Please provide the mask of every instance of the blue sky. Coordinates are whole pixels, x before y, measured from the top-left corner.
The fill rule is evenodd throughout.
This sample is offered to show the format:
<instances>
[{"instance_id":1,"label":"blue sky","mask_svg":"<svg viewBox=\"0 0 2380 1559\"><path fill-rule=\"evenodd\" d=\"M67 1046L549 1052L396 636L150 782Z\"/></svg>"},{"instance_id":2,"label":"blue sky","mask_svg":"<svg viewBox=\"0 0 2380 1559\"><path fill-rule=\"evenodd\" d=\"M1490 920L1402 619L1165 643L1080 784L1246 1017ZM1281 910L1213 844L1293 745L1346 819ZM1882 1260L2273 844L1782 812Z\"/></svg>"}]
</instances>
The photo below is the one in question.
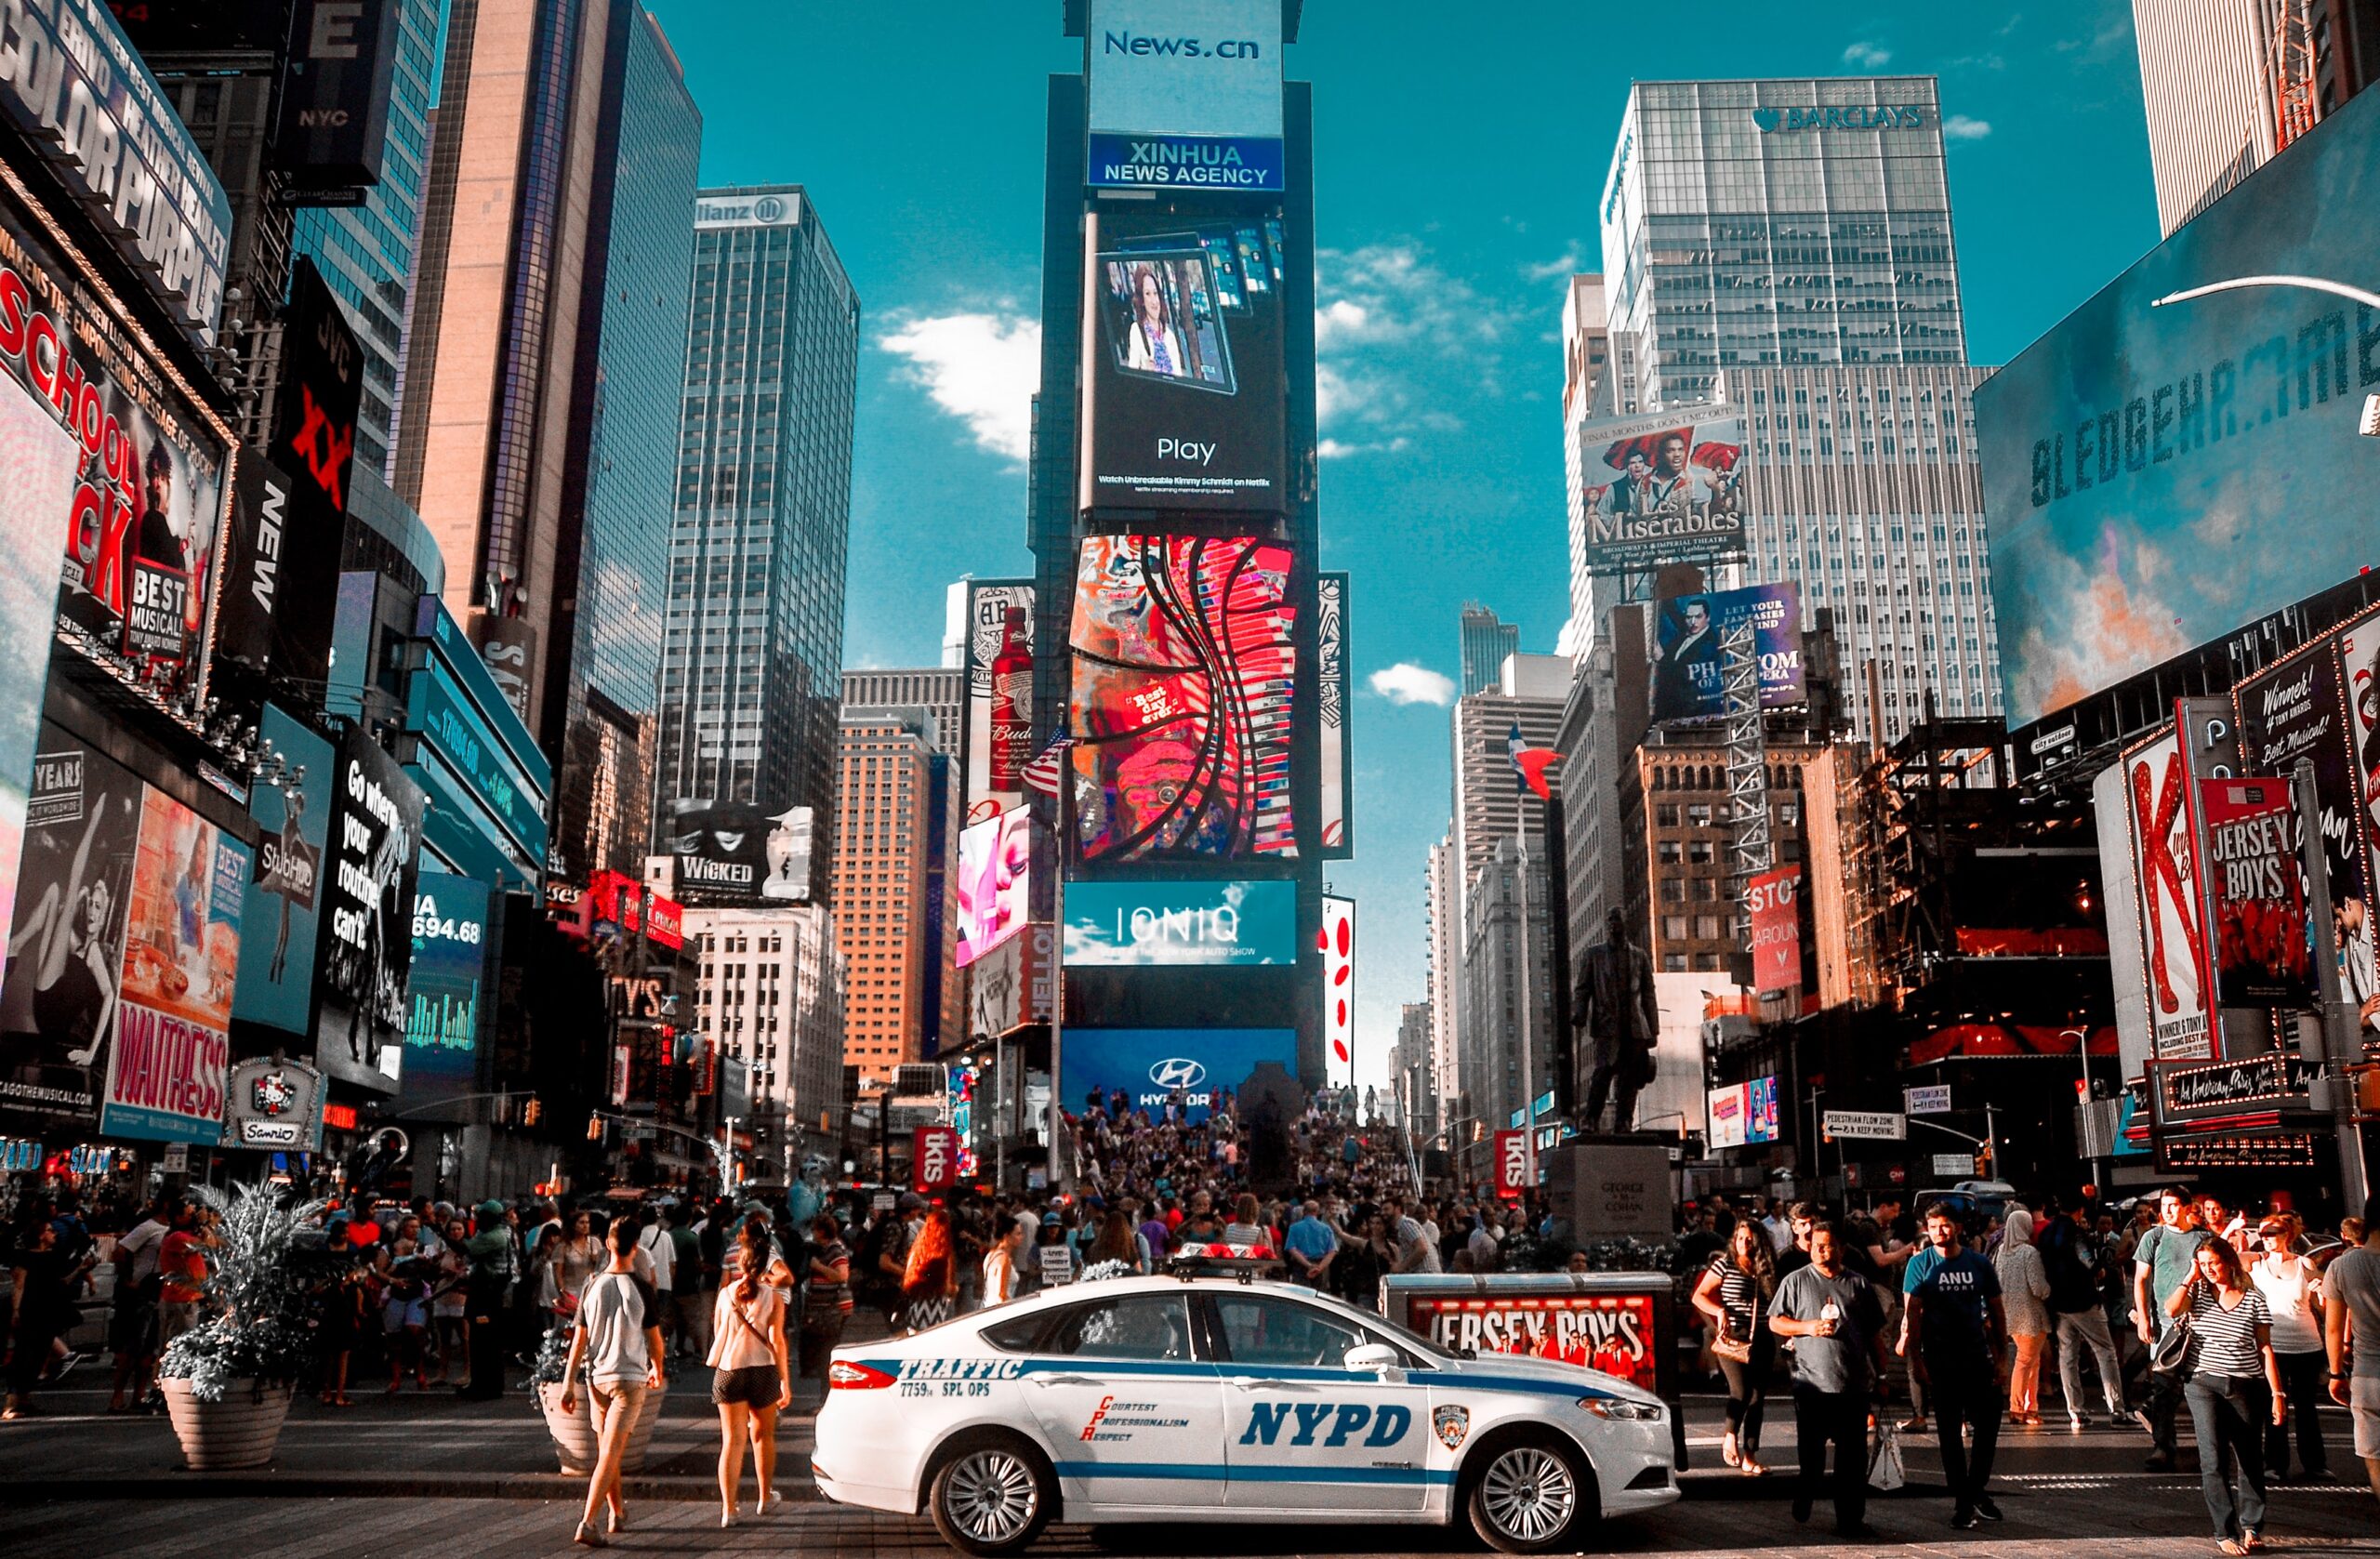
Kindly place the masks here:
<instances>
[{"instance_id":1,"label":"blue sky","mask_svg":"<svg viewBox=\"0 0 2380 1559\"><path fill-rule=\"evenodd\" d=\"M1288 73L1315 85L1324 432L1338 452L1322 469L1323 566L1351 571L1351 640L1359 680L1384 668L1408 697L1456 671L1457 612L1474 600L1521 624L1524 649L1549 652L1567 609L1558 327L1565 276L1598 267L1593 212L1631 80L1819 73L1936 73L1953 126L1950 175L1972 357L2003 363L2157 241L2129 0L2069 0L2032 7L1731 4L1609 8L1536 0L1488 7L1389 0L1309 0ZM1025 572L1026 400L1036 384L1044 75L1080 68L1080 45L1059 37L1059 0L904 0L869 6L657 0L705 116L705 181L805 183L864 302L845 654L850 665L933 664L949 579ZM1359 900L1358 1045L1383 1059L1401 1003L1422 995L1422 858L1448 818L1448 711L1366 691L1355 703L1357 857L1330 875Z\"/></svg>"}]
</instances>

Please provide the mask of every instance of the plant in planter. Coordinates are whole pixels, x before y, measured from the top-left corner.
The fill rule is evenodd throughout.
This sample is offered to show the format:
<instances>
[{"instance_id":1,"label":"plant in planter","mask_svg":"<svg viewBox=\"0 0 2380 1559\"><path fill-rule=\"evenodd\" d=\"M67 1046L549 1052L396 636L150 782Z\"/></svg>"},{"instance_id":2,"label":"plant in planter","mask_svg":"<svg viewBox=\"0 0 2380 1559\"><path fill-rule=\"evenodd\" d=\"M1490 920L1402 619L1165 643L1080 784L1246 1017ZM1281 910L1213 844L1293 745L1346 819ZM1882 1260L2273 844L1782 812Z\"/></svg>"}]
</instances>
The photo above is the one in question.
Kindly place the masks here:
<instances>
[{"instance_id":1,"label":"plant in planter","mask_svg":"<svg viewBox=\"0 0 2380 1559\"><path fill-rule=\"evenodd\" d=\"M158 1363L159 1384L187 1460L193 1470L260 1466L271 1460L295 1384L311 1366L314 1352L306 1302L306 1272L294 1245L298 1229L322 1213L325 1202L295 1203L271 1183L234 1184L228 1195L207 1186L192 1187L193 1196L220 1218L218 1242L210 1250L212 1273L203 1285L208 1319L172 1341Z\"/></svg>"},{"instance_id":2,"label":"plant in planter","mask_svg":"<svg viewBox=\"0 0 2380 1559\"><path fill-rule=\"evenodd\" d=\"M598 1435L593 1417L592 1394L582 1373L575 1412L563 1413L561 1403L573 1329L571 1321L559 1321L546 1335L534 1362L527 1386L540 1407L556 1449L562 1473L576 1475L591 1472L598 1456ZM622 1468L629 1473L641 1469L664 1402L664 1393L648 1393L623 1450Z\"/></svg>"}]
</instances>

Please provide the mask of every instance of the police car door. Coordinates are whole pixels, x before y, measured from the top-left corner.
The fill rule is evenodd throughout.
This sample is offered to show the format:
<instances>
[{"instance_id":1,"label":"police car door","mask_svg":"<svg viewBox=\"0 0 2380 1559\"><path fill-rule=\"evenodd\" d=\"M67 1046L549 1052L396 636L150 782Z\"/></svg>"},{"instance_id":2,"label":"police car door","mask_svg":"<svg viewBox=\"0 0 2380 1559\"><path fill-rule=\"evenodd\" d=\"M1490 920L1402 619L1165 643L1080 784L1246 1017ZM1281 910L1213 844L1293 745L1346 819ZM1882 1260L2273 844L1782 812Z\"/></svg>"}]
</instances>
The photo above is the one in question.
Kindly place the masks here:
<instances>
[{"instance_id":1,"label":"police car door","mask_svg":"<svg viewBox=\"0 0 2380 1559\"><path fill-rule=\"evenodd\" d=\"M1231 1508L1315 1512L1420 1511L1425 1501L1429 1409L1426 1388L1343 1366L1348 1351L1382 1341L1329 1311L1273 1293L1207 1290L1219 1347L1218 1366L1223 1381L1224 1449L1231 1468L1224 1503Z\"/></svg>"},{"instance_id":2,"label":"police car door","mask_svg":"<svg viewBox=\"0 0 2380 1559\"><path fill-rule=\"evenodd\" d=\"M1223 1433L1223 1389L1213 1364L1196 1355L1187 1286L1171 1290L1134 1292L1065 1307L1040 1335L1023 1380L1024 1396L1050 1445L1069 1512L1090 1504L1146 1510L1211 1507L1225 1472L1217 1447Z\"/></svg>"}]
</instances>

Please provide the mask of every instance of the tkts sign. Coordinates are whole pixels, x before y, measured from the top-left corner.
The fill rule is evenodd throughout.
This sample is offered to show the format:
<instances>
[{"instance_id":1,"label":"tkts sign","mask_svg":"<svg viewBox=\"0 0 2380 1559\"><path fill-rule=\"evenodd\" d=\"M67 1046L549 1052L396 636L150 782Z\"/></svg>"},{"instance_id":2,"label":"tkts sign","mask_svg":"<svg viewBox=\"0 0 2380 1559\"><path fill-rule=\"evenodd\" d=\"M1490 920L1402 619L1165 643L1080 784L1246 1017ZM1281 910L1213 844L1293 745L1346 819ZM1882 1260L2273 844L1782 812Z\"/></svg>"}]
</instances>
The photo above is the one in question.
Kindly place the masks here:
<instances>
[{"instance_id":1,"label":"tkts sign","mask_svg":"<svg viewBox=\"0 0 2380 1559\"><path fill-rule=\"evenodd\" d=\"M1496 1183L1498 1196L1517 1197L1525 1194L1529 1185L1528 1154L1525 1131L1516 1130L1496 1131L1495 1137Z\"/></svg>"},{"instance_id":2,"label":"tkts sign","mask_svg":"<svg viewBox=\"0 0 2380 1559\"><path fill-rule=\"evenodd\" d=\"M921 1194L946 1190L957 1183L959 1160L957 1131L950 1126L918 1128L913 1134L912 1188Z\"/></svg>"}]
</instances>

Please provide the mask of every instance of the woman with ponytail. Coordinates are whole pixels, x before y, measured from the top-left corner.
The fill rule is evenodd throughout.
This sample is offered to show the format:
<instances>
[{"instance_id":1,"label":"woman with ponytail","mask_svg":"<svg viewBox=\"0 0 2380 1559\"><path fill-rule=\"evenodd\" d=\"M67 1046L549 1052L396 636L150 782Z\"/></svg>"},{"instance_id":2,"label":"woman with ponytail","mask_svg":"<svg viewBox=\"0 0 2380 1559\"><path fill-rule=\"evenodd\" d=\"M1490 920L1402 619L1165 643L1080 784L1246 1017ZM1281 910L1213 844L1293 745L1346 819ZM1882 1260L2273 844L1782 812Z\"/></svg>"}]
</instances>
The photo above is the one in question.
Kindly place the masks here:
<instances>
[{"instance_id":1,"label":"woman with ponytail","mask_svg":"<svg viewBox=\"0 0 2380 1559\"><path fill-rule=\"evenodd\" d=\"M903 1276L901 1322L906 1335L947 1322L955 1313L958 1275L950 1216L945 1209L936 1207L930 1211L911 1244Z\"/></svg>"},{"instance_id":2,"label":"woman with ponytail","mask_svg":"<svg viewBox=\"0 0 2380 1559\"><path fill-rule=\"evenodd\" d=\"M743 1449L749 1444L758 1485L755 1512L765 1513L783 1500L774 1486L777 1415L792 1399L785 1321L785 1288L769 1280L774 1247L767 1222L749 1218L739 1227L733 1254L734 1274L719 1289L707 1362L715 1371L710 1394L721 1416L721 1441L717 1477L722 1502L721 1527L735 1526Z\"/></svg>"}]
</instances>

